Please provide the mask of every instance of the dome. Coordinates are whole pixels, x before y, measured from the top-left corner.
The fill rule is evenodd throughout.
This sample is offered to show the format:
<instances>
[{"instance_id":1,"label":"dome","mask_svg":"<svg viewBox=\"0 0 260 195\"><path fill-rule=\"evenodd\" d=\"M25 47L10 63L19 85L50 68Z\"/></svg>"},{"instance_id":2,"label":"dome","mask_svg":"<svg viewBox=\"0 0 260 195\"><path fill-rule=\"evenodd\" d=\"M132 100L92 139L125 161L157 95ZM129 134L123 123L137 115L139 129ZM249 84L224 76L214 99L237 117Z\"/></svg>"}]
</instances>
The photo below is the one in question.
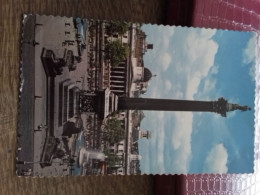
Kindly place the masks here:
<instances>
[{"instance_id":1,"label":"dome","mask_svg":"<svg viewBox=\"0 0 260 195\"><path fill-rule=\"evenodd\" d=\"M146 82L150 80L152 76L152 74L150 70L148 68L144 67L143 80L143 82Z\"/></svg>"}]
</instances>

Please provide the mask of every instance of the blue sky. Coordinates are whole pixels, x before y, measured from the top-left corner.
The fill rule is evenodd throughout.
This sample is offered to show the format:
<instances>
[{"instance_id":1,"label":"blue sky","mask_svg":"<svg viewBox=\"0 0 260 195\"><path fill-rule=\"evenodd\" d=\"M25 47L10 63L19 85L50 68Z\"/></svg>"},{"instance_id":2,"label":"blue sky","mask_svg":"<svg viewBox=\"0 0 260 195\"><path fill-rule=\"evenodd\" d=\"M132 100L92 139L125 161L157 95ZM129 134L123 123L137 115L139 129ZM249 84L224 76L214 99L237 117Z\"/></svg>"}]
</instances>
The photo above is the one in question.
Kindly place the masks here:
<instances>
[{"instance_id":1,"label":"blue sky","mask_svg":"<svg viewBox=\"0 0 260 195\"><path fill-rule=\"evenodd\" d=\"M148 43L154 44L153 50L148 50L144 57L144 63L156 76L150 81L147 93L142 97L199 100L216 100L220 97L225 97L230 102L249 106L254 109L254 103L255 82L254 78L255 56L255 35L252 33L205 29L161 26L143 25L142 29L146 32ZM213 113L171 112L145 111L145 116L141 125L142 129L151 131L152 135L151 140L139 140L139 152L142 156L141 163L141 169L143 173L153 174L174 173L246 173L253 172L254 152L254 110L243 112L237 111L227 114L227 119Z\"/></svg>"}]
</instances>

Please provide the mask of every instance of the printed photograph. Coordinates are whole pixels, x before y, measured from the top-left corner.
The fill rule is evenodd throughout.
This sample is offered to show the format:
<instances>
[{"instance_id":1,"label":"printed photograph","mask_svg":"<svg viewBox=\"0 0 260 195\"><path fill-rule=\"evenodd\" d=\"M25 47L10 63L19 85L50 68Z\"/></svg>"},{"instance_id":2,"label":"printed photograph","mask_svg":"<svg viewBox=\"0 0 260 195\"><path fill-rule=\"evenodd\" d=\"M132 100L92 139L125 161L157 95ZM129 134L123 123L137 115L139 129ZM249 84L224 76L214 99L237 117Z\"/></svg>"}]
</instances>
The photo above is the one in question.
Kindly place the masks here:
<instances>
[{"instance_id":1,"label":"printed photograph","mask_svg":"<svg viewBox=\"0 0 260 195\"><path fill-rule=\"evenodd\" d=\"M123 21L104 21L87 19L31 15L24 15L21 54L21 78L17 151L17 175L25 176L101 175L105 174L120 175L153 174L222 173L253 173L254 167L255 97L256 81L255 77L256 61L256 45L258 38L255 33L218 30L131 23Z\"/></svg>"}]
</instances>

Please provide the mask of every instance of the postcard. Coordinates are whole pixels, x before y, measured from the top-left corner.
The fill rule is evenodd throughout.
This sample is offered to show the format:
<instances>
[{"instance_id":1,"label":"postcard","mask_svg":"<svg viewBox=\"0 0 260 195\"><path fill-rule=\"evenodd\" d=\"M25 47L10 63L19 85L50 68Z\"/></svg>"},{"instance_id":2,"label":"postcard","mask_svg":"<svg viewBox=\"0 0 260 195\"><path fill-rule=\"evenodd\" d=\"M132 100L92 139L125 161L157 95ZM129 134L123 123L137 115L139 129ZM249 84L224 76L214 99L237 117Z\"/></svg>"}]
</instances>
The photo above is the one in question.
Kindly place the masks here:
<instances>
[{"instance_id":1,"label":"postcard","mask_svg":"<svg viewBox=\"0 0 260 195\"><path fill-rule=\"evenodd\" d=\"M214 173L254 173L255 126L259 123L255 116L258 103L255 98L256 90L257 47L258 35L252 32L245 32L132 23L123 21L106 21L87 19L33 15L24 15L21 54L21 79L17 149L17 174L21 176L101 175L105 174L124 175L147 174L191 174Z\"/></svg>"}]
</instances>

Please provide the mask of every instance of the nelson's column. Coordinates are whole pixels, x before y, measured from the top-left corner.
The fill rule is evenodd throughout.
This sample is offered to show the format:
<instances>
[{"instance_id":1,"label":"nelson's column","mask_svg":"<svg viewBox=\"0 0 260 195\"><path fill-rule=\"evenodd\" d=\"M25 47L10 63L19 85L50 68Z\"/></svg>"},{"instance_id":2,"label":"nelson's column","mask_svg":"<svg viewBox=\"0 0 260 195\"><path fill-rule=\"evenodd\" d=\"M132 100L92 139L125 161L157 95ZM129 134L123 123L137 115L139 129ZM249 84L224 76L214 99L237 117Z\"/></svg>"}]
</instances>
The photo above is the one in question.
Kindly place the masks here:
<instances>
[{"instance_id":1,"label":"nelson's column","mask_svg":"<svg viewBox=\"0 0 260 195\"><path fill-rule=\"evenodd\" d=\"M225 99L222 97L215 101L204 101L186 100L164 99L139 98L122 97L118 97L118 110L143 110L166 111L181 111L204 112L214 112L219 114L224 117L226 117L226 113L230 111L239 110L243 111L250 110L251 110L251 108L247 106L243 106L236 104L230 103ZM145 69L143 76L145 80L150 80L152 76L152 74L150 70L149 69Z\"/></svg>"},{"instance_id":2,"label":"nelson's column","mask_svg":"<svg viewBox=\"0 0 260 195\"><path fill-rule=\"evenodd\" d=\"M111 92L108 88L106 90L96 93L95 99L93 95L83 98L84 99L92 98L88 103L92 104L94 106L90 109L97 112L100 118L104 118L108 116L112 113L119 110L143 110L166 111L180 111L203 112L212 112L217 113L226 118L226 113L232 111L238 110L245 111L252 109L248 106L243 106L236 104L230 103L222 97L215 101L206 101L186 100L164 99L141 98L137 98L120 96L119 97ZM151 79L152 75L149 69L145 68L143 75L143 79L147 81ZM81 110L87 112L89 110Z\"/></svg>"},{"instance_id":3,"label":"nelson's column","mask_svg":"<svg viewBox=\"0 0 260 195\"><path fill-rule=\"evenodd\" d=\"M181 111L204 112L213 112L217 113L222 115L220 116L226 117L226 113L230 111L239 110L243 111L250 110L251 110L251 108L247 106L241 106L237 104L233 104L228 102L227 100L222 97L220 98L216 101L197 101L185 100L163 99L140 98L138 98L119 97L118 102L118 109L121 110L143 110L166 111Z\"/></svg>"}]
</instances>

